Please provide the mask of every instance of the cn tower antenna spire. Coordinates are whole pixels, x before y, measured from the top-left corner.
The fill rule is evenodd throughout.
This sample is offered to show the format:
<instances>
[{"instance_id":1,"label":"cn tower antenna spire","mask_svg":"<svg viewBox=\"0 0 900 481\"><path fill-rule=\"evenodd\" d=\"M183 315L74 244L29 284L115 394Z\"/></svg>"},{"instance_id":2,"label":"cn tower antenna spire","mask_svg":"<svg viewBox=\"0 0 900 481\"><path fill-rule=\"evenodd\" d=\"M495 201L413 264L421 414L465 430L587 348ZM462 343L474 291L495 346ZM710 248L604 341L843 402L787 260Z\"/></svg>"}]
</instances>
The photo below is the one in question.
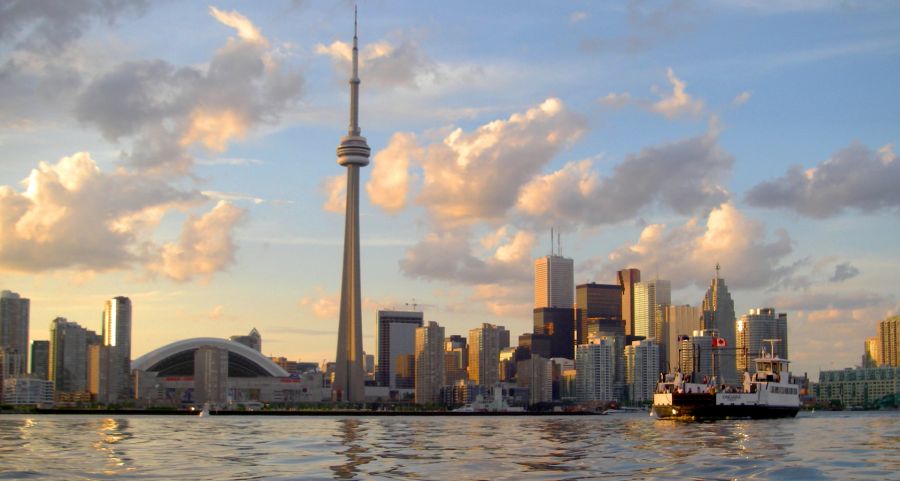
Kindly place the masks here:
<instances>
[{"instance_id":1,"label":"cn tower antenna spire","mask_svg":"<svg viewBox=\"0 0 900 481\"><path fill-rule=\"evenodd\" d=\"M352 136L359 136L361 132L359 125L359 120L358 116L359 88L360 80L358 74L358 33L357 8L355 5L354 10L354 29L352 55L352 75L350 80L351 90L350 122L348 134Z\"/></svg>"}]
</instances>

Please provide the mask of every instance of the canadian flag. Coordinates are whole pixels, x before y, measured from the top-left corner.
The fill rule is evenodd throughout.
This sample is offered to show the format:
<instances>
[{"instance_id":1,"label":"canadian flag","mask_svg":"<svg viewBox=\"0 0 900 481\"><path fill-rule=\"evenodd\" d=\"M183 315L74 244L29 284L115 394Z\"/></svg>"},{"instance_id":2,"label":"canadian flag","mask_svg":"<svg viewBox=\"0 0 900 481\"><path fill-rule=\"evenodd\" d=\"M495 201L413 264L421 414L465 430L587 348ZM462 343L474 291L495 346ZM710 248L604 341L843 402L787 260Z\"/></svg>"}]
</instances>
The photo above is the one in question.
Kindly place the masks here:
<instances>
[{"instance_id":1,"label":"canadian flag","mask_svg":"<svg viewBox=\"0 0 900 481\"><path fill-rule=\"evenodd\" d=\"M724 338L717 337L713 337L712 340L712 347L726 347L727 345L727 340Z\"/></svg>"}]
</instances>

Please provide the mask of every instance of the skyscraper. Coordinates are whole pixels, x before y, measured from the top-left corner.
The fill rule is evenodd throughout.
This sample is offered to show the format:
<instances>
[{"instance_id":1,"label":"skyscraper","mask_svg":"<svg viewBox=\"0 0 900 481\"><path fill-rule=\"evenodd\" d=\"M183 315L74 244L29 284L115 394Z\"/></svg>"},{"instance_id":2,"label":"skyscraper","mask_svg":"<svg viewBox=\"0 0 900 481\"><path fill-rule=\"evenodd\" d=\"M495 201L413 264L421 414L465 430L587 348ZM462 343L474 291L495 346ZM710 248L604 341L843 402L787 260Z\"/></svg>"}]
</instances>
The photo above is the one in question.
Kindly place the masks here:
<instances>
[{"instance_id":1,"label":"skyscraper","mask_svg":"<svg viewBox=\"0 0 900 481\"><path fill-rule=\"evenodd\" d=\"M45 380L49 380L49 364L50 342L46 340L33 340L31 347L31 352L30 369L31 377L38 379Z\"/></svg>"},{"instance_id":2,"label":"skyscraper","mask_svg":"<svg viewBox=\"0 0 900 481\"><path fill-rule=\"evenodd\" d=\"M107 364L102 367L106 371L106 378L109 400L124 400L132 397L131 362L132 304L128 297L119 296L106 301L104 310L102 331L103 339L103 345L109 348L108 355L105 360Z\"/></svg>"},{"instance_id":3,"label":"skyscraper","mask_svg":"<svg viewBox=\"0 0 900 481\"><path fill-rule=\"evenodd\" d=\"M628 268L617 272L617 283L622 289L621 293L622 297L621 306L621 317L625 322L626 335L634 335L634 284L640 281L640 271L635 268Z\"/></svg>"},{"instance_id":4,"label":"skyscraper","mask_svg":"<svg viewBox=\"0 0 900 481\"><path fill-rule=\"evenodd\" d=\"M651 339L640 341L633 341L631 345L625 347L626 383L630 402L645 403L653 400L653 395L655 391L658 375L660 371L659 358L660 349L658 343Z\"/></svg>"},{"instance_id":5,"label":"skyscraper","mask_svg":"<svg viewBox=\"0 0 900 481\"><path fill-rule=\"evenodd\" d=\"M877 330L877 334L879 347L880 366L886 366L896 367L900 366L900 330L898 324L900 324L900 316L894 316L885 319L879 322Z\"/></svg>"},{"instance_id":6,"label":"skyscraper","mask_svg":"<svg viewBox=\"0 0 900 481\"><path fill-rule=\"evenodd\" d=\"M752 373L756 372L756 364L753 360L760 356L763 346L768 351L771 345L763 340L776 339L781 341L774 345L775 353L768 353L789 359L787 321L787 313L776 314L774 308L756 308L750 310L737 321L736 328L736 351L737 355L736 366L738 373L745 371Z\"/></svg>"},{"instance_id":7,"label":"skyscraper","mask_svg":"<svg viewBox=\"0 0 900 481\"><path fill-rule=\"evenodd\" d=\"M49 377L54 383L55 391L69 393L86 392L88 388L88 346L102 343L102 338L93 331L87 330L74 322L70 322L63 318L56 318L50 324L50 350Z\"/></svg>"},{"instance_id":8,"label":"skyscraper","mask_svg":"<svg viewBox=\"0 0 900 481\"><path fill-rule=\"evenodd\" d=\"M609 284L586 283L576 286L576 344L585 344L588 340L588 325L596 320L621 320L622 313L623 291L621 285Z\"/></svg>"},{"instance_id":9,"label":"skyscraper","mask_svg":"<svg viewBox=\"0 0 900 481\"><path fill-rule=\"evenodd\" d=\"M688 305L679 305L675 306L668 306L665 310L665 320L666 327L665 348L666 352L665 356L661 356L661 367L666 371L674 371L679 365L680 336L691 336L693 332L701 329L702 310L700 307Z\"/></svg>"},{"instance_id":10,"label":"skyscraper","mask_svg":"<svg viewBox=\"0 0 900 481\"><path fill-rule=\"evenodd\" d=\"M441 389L444 384L444 328L432 321L427 325L417 328L415 332L416 339L415 350L415 403L420 404L429 404L439 402Z\"/></svg>"},{"instance_id":11,"label":"skyscraper","mask_svg":"<svg viewBox=\"0 0 900 481\"><path fill-rule=\"evenodd\" d=\"M452 385L467 379L468 349L467 350L466 338L460 335L451 335L445 339L445 385Z\"/></svg>"},{"instance_id":12,"label":"skyscraper","mask_svg":"<svg viewBox=\"0 0 900 481\"><path fill-rule=\"evenodd\" d=\"M30 304L30 300L22 297L17 293L5 290L0 293L0 350L13 353L19 359L16 364L15 375L24 375L27 369Z\"/></svg>"},{"instance_id":13,"label":"skyscraper","mask_svg":"<svg viewBox=\"0 0 900 481\"><path fill-rule=\"evenodd\" d=\"M354 32L352 54L352 75L350 81L350 120L348 134L342 138L337 150L338 164L347 167L347 176L344 253L338 341L334 381L332 385L332 399L341 402L363 402L365 395L364 391L365 373L363 362L361 308L359 224L359 169L369 164L370 149L365 138L361 136L358 118L359 108L358 104L359 94L357 22L354 13Z\"/></svg>"},{"instance_id":14,"label":"skyscraper","mask_svg":"<svg viewBox=\"0 0 900 481\"><path fill-rule=\"evenodd\" d=\"M552 254L535 260L534 265L534 308L554 307L559 308L572 308L574 304L574 266L573 259L563 257L559 255Z\"/></svg>"},{"instance_id":15,"label":"skyscraper","mask_svg":"<svg viewBox=\"0 0 900 481\"><path fill-rule=\"evenodd\" d=\"M715 276L711 281L710 286L705 295L702 303L703 317L703 323L702 330L714 330L718 332L718 337L726 339L726 347L719 349L717 353L720 380L725 383L734 383L738 382L736 371L736 352L735 319L734 304L724 280L718 276L720 268L717 263Z\"/></svg>"},{"instance_id":16,"label":"skyscraper","mask_svg":"<svg viewBox=\"0 0 900 481\"><path fill-rule=\"evenodd\" d=\"M498 326L485 323L480 327L469 331L468 347L469 351L468 373L469 379L477 385L492 387L499 382L499 331Z\"/></svg>"},{"instance_id":17,"label":"skyscraper","mask_svg":"<svg viewBox=\"0 0 900 481\"><path fill-rule=\"evenodd\" d=\"M575 311L571 308L535 308L533 312L533 328L535 334L541 334L549 336L551 340L550 357L557 357L569 359L574 359L574 348L575 334L574 323Z\"/></svg>"},{"instance_id":18,"label":"skyscraper","mask_svg":"<svg viewBox=\"0 0 900 481\"><path fill-rule=\"evenodd\" d=\"M864 344L864 353L862 365L863 368L873 368L881 366L880 357L880 344L877 336L867 337Z\"/></svg>"},{"instance_id":19,"label":"skyscraper","mask_svg":"<svg viewBox=\"0 0 900 481\"><path fill-rule=\"evenodd\" d=\"M376 317L376 343L377 365L376 380L378 385L393 388L402 387L397 384L397 359L401 356L415 356L416 329L423 325L424 314L420 311L410 311L378 310Z\"/></svg>"},{"instance_id":20,"label":"skyscraper","mask_svg":"<svg viewBox=\"0 0 900 481\"><path fill-rule=\"evenodd\" d=\"M658 338L659 334L656 331L656 313L658 305L669 305L671 302L671 286L670 281L664 280L650 280L652 281L638 282L634 284L634 335L649 338Z\"/></svg>"},{"instance_id":21,"label":"skyscraper","mask_svg":"<svg viewBox=\"0 0 900 481\"><path fill-rule=\"evenodd\" d=\"M575 357L576 373L576 398L578 402L595 401L610 401L618 398L614 392L614 359L615 345L607 338L591 338L588 343L577 345Z\"/></svg>"}]
</instances>

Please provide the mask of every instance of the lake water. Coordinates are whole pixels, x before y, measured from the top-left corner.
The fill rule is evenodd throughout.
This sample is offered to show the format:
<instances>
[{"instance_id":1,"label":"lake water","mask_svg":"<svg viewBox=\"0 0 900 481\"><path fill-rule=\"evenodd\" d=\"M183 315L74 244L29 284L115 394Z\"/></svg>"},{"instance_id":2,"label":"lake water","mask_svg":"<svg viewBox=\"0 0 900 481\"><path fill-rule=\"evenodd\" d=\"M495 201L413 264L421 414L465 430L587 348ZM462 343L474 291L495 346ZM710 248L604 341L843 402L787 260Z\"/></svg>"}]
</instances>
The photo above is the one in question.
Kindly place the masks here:
<instances>
[{"instance_id":1,"label":"lake water","mask_svg":"<svg viewBox=\"0 0 900 481\"><path fill-rule=\"evenodd\" d=\"M306 417L60 416L0 415L0 479L321 479L426 480L621 479L812 479L859 480L900 479L900 412L801 414L796 419L694 423L655 420L644 413L583 417L376 417L368 418Z\"/></svg>"}]
</instances>

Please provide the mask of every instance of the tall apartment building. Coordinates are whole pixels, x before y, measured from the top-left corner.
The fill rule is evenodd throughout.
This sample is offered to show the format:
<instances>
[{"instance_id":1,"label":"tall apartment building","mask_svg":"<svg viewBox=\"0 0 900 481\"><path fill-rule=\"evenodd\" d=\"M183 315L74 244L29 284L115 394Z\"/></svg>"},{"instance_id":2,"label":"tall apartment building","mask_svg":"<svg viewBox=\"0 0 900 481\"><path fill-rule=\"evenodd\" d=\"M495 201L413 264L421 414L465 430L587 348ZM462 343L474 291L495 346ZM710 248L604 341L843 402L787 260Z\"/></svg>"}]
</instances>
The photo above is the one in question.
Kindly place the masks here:
<instances>
[{"instance_id":1,"label":"tall apartment building","mask_svg":"<svg viewBox=\"0 0 900 481\"><path fill-rule=\"evenodd\" d=\"M36 379L47 380L49 379L49 366L50 344L49 340L34 340L31 345L30 370L31 377Z\"/></svg>"},{"instance_id":2,"label":"tall apartment building","mask_svg":"<svg viewBox=\"0 0 900 481\"><path fill-rule=\"evenodd\" d=\"M866 338L864 346L864 354L862 362L862 368L874 368L881 365L880 348L879 340L877 336L874 336Z\"/></svg>"},{"instance_id":3,"label":"tall apartment building","mask_svg":"<svg viewBox=\"0 0 900 481\"><path fill-rule=\"evenodd\" d=\"M517 386L528 388L529 396L528 404L533 405L546 402L551 402L553 399L553 365L550 359L547 359L537 355L533 355L528 359L522 360L517 362L517 375L516 382Z\"/></svg>"},{"instance_id":4,"label":"tall apartment building","mask_svg":"<svg viewBox=\"0 0 900 481\"><path fill-rule=\"evenodd\" d=\"M441 388L445 385L444 374L444 344L445 340L444 335L445 329L433 321L415 330L415 403L420 404L440 403L441 395Z\"/></svg>"},{"instance_id":5,"label":"tall apartment building","mask_svg":"<svg viewBox=\"0 0 900 481\"><path fill-rule=\"evenodd\" d=\"M0 350L13 353L18 356L15 375L20 376L25 374L27 369L30 310L30 300L22 297L17 293L5 290L0 293Z\"/></svg>"},{"instance_id":6,"label":"tall apartment building","mask_svg":"<svg viewBox=\"0 0 900 481\"><path fill-rule=\"evenodd\" d=\"M585 344L581 344L576 347L575 359L576 375L576 400L580 402L617 400L618 397L615 392L614 385L615 369L614 365L615 345L606 338L592 338Z\"/></svg>"},{"instance_id":7,"label":"tall apartment building","mask_svg":"<svg viewBox=\"0 0 900 481\"><path fill-rule=\"evenodd\" d=\"M878 325L877 332L879 347L880 366L900 367L900 325L900 316L893 316L880 321Z\"/></svg>"},{"instance_id":8,"label":"tall apartment building","mask_svg":"<svg viewBox=\"0 0 900 481\"><path fill-rule=\"evenodd\" d=\"M534 263L534 308L554 307L559 308L572 308L574 304L574 260L557 255L550 255L537 259Z\"/></svg>"},{"instance_id":9,"label":"tall apartment building","mask_svg":"<svg viewBox=\"0 0 900 481\"><path fill-rule=\"evenodd\" d=\"M617 284L622 288L621 293L621 311L620 318L625 321L626 335L634 335L634 287L635 283L640 282L640 270L633 268L630 268L617 271Z\"/></svg>"},{"instance_id":10,"label":"tall apartment building","mask_svg":"<svg viewBox=\"0 0 900 481\"><path fill-rule=\"evenodd\" d=\"M469 352L468 371L469 378L474 384L483 386L492 387L499 382L499 358L500 346L499 333L502 328L485 322L481 327L469 330L468 348Z\"/></svg>"},{"instance_id":11,"label":"tall apartment building","mask_svg":"<svg viewBox=\"0 0 900 481\"><path fill-rule=\"evenodd\" d=\"M671 304L671 285L669 280L656 280L634 283L634 335L649 338L659 339L659 335L656 331L657 329L656 314L659 306L663 305L667 306Z\"/></svg>"},{"instance_id":12,"label":"tall apartment building","mask_svg":"<svg viewBox=\"0 0 900 481\"><path fill-rule=\"evenodd\" d=\"M659 360L660 348L658 343L651 339L640 341L633 341L631 345L625 347L626 381L629 400L636 403L646 403L652 401L658 379L660 368Z\"/></svg>"},{"instance_id":13,"label":"tall apartment building","mask_svg":"<svg viewBox=\"0 0 900 481\"><path fill-rule=\"evenodd\" d=\"M576 344L586 344L589 338L588 325L597 320L618 320L622 319L623 288L616 284L607 284L587 283L576 286Z\"/></svg>"},{"instance_id":14,"label":"tall apartment building","mask_svg":"<svg viewBox=\"0 0 900 481\"><path fill-rule=\"evenodd\" d=\"M723 279L719 277L719 266L716 264L716 275L712 280L702 302L703 318L702 330L714 330L718 332L718 336L726 340L727 346L719 351L719 379L728 384L733 384L739 381L736 369L737 356L736 352L736 336L735 332L736 322L733 300Z\"/></svg>"},{"instance_id":15,"label":"tall apartment building","mask_svg":"<svg viewBox=\"0 0 900 481\"><path fill-rule=\"evenodd\" d=\"M680 345L679 336L689 336L695 331L701 330L703 313L701 307L686 305L678 305L676 306L667 306L664 312L665 322L665 356L661 356L661 366L665 372L674 371L679 365L679 361L680 357L679 352Z\"/></svg>"},{"instance_id":16,"label":"tall apartment building","mask_svg":"<svg viewBox=\"0 0 900 481\"><path fill-rule=\"evenodd\" d=\"M88 391L88 345L102 344L102 338L93 331L87 330L74 322L70 322L63 318L56 318L50 324L50 348L49 379L54 382L54 387L57 393L82 393Z\"/></svg>"},{"instance_id":17,"label":"tall apartment building","mask_svg":"<svg viewBox=\"0 0 900 481\"><path fill-rule=\"evenodd\" d=\"M419 311L378 310L376 318L377 371L376 378L378 385L393 388L398 388L396 377L396 364L398 356L415 356L415 330L423 326L424 313Z\"/></svg>"},{"instance_id":18,"label":"tall apartment building","mask_svg":"<svg viewBox=\"0 0 900 481\"><path fill-rule=\"evenodd\" d=\"M444 357L445 361L445 385L453 385L468 379L467 369L468 363L468 351L466 338L460 335L451 335L445 339L445 353Z\"/></svg>"},{"instance_id":19,"label":"tall apartment building","mask_svg":"<svg viewBox=\"0 0 900 481\"><path fill-rule=\"evenodd\" d=\"M759 357L763 348L768 352L770 345L763 340L774 339L781 341L774 344L775 353L770 353L789 360L787 314L783 313L776 314L774 308L756 308L750 310L737 321L736 344L737 352L736 368L739 373L746 371L752 373L756 372L755 358Z\"/></svg>"},{"instance_id":20,"label":"tall apartment building","mask_svg":"<svg viewBox=\"0 0 900 481\"><path fill-rule=\"evenodd\" d=\"M108 354L100 366L104 371L106 396L111 402L125 400L133 398L131 376L132 305L130 298L119 296L114 298L107 300L104 307L102 333L103 337L103 345L108 348Z\"/></svg>"}]
</instances>

